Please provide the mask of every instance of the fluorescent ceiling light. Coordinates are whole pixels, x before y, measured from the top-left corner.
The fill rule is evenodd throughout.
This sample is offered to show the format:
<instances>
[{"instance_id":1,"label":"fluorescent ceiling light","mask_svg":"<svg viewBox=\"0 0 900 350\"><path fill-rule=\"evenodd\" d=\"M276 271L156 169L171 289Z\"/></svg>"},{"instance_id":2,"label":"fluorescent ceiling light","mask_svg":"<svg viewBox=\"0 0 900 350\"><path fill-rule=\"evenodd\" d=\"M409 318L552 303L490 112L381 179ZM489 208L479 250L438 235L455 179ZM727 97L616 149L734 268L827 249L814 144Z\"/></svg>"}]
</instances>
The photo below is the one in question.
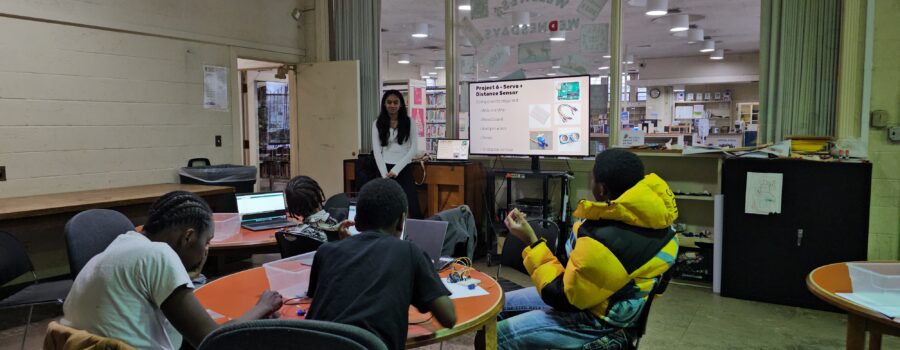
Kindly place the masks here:
<instances>
[{"instance_id":1,"label":"fluorescent ceiling light","mask_svg":"<svg viewBox=\"0 0 900 350\"><path fill-rule=\"evenodd\" d=\"M414 31L411 37L422 38L428 37L428 24L426 23L418 23L416 24L415 25Z\"/></svg>"},{"instance_id":2,"label":"fluorescent ceiling light","mask_svg":"<svg viewBox=\"0 0 900 350\"><path fill-rule=\"evenodd\" d=\"M671 25L670 32L674 32L685 31L689 29L689 16L684 14L680 14L678 15L674 15L670 17Z\"/></svg>"},{"instance_id":3,"label":"fluorescent ceiling light","mask_svg":"<svg viewBox=\"0 0 900 350\"><path fill-rule=\"evenodd\" d=\"M673 88L673 92L684 92L685 90L685 89L684 85L674 85Z\"/></svg>"},{"instance_id":4,"label":"fluorescent ceiling light","mask_svg":"<svg viewBox=\"0 0 900 350\"><path fill-rule=\"evenodd\" d=\"M704 40L704 30L699 28L692 28L687 31L687 36L689 43L700 42Z\"/></svg>"},{"instance_id":5,"label":"fluorescent ceiling light","mask_svg":"<svg viewBox=\"0 0 900 350\"><path fill-rule=\"evenodd\" d=\"M722 49L717 49L711 54L710 59L715 60L720 60L724 59L724 50Z\"/></svg>"},{"instance_id":6,"label":"fluorescent ceiling light","mask_svg":"<svg viewBox=\"0 0 900 350\"><path fill-rule=\"evenodd\" d=\"M410 55L408 54L400 54L397 62L400 64L409 64L410 62Z\"/></svg>"},{"instance_id":7,"label":"fluorescent ceiling light","mask_svg":"<svg viewBox=\"0 0 900 350\"><path fill-rule=\"evenodd\" d=\"M551 68L554 69L559 69L560 67L560 61L559 59L555 59L551 61Z\"/></svg>"},{"instance_id":8,"label":"fluorescent ceiling light","mask_svg":"<svg viewBox=\"0 0 900 350\"><path fill-rule=\"evenodd\" d=\"M488 78L493 79L497 79L500 77L496 76L491 76Z\"/></svg>"},{"instance_id":9,"label":"fluorescent ceiling light","mask_svg":"<svg viewBox=\"0 0 900 350\"><path fill-rule=\"evenodd\" d=\"M608 59L611 58L611 55L605 55L601 57L606 58Z\"/></svg>"},{"instance_id":10,"label":"fluorescent ceiling light","mask_svg":"<svg viewBox=\"0 0 900 350\"><path fill-rule=\"evenodd\" d=\"M703 46L700 51L705 53L708 52L713 52L715 49L715 44L714 40L704 40L703 45Z\"/></svg>"},{"instance_id":11,"label":"fluorescent ceiling light","mask_svg":"<svg viewBox=\"0 0 900 350\"><path fill-rule=\"evenodd\" d=\"M558 31L551 33L551 35L550 40L559 42L567 40L566 39L566 32L564 31Z\"/></svg>"},{"instance_id":12,"label":"fluorescent ceiling light","mask_svg":"<svg viewBox=\"0 0 900 350\"><path fill-rule=\"evenodd\" d=\"M645 14L649 16L662 16L668 14L668 0L647 0L646 9Z\"/></svg>"},{"instance_id":13,"label":"fluorescent ceiling light","mask_svg":"<svg viewBox=\"0 0 900 350\"><path fill-rule=\"evenodd\" d=\"M550 72L545 74L548 76L555 76L558 74L554 72Z\"/></svg>"},{"instance_id":14,"label":"fluorescent ceiling light","mask_svg":"<svg viewBox=\"0 0 900 350\"><path fill-rule=\"evenodd\" d=\"M630 54L628 56L627 54L624 63L627 64L633 64L634 62L634 55Z\"/></svg>"},{"instance_id":15,"label":"fluorescent ceiling light","mask_svg":"<svg viewBox=\"0 0 900 350\"><path fill-rule=\"evenodd\" d=\"M440 70L446 69L445 68L445 61L443 60L436 60L435 63L435 69Z\"/></svg>"},{"instance_id":16,"label":"fluorescent ceiling light","mask_svg":"<svg viewBox=\"0 0 900 350\"><path fill-rule=\"evenodd\" d=\"M458 3L458 9L464 11L470 11L471 9L470 1L468 0L459 0Z\"/></svg>"},{"instance_id":17,"label":"fluorescent ceiling light","mask_svg":"<svg viewBox=\"0 0 900 350\"><path fill-rule=\"evenodd\" d=\"M607 66L602 66L597 69L602 70L606 70L610 68Z\"/></svg>"}]
</instances>

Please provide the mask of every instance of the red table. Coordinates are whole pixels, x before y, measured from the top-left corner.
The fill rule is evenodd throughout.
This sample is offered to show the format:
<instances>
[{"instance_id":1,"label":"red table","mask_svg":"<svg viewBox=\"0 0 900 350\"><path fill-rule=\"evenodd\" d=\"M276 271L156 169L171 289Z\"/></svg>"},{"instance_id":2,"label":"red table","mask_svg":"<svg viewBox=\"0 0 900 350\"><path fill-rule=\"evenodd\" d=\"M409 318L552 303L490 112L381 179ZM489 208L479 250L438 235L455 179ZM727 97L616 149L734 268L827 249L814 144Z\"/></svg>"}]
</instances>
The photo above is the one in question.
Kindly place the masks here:
<instances>
[{"instance_id":1,"label":"red table","mask_svg":"<svg viewBox=\"0 0 900 350\"><path fill-rule=\"evenodd\" d=\"M846 311L848 316L846 345L846 349L865 349L866 331L870 332L869 348L874 350L881 349L881 334L900 336L900 320L893 320L880 313L862 306L836 295L836 293L852 293L852 288L847 265L843 263L834 263L817 268L808 275L807 282L808 289L816 296L834 306Z\"/></svg>"},{"instance_id":2,"label":"red table","mask_svg":"<svg viewBox=\"0 0 900 350\"><path fill-rule=\"evenodd\" d=\"M497 349L496 316L502 308L504 297L502 289L496 281L484 273L472 271L471 276L482 281L480 286L490 293L483 296L453 299L458 323L451 329L444 328L433 319L423 323L409 325L406 347L413 348L443 341L471 331L479 331L476 340L476 349ZM206 284L194 292L205 308L226 316L216 321L222 323L239 316L254 306L263 291L270 287L263 268L258 267L229 275ZM280 311L282 319L303 319L297 313L298 308L307 309L309 304L285 305ZM418 313L412 306L409 313L410 323L414 323L418 320L427 321L431 315ZM441 276L446 276L448 272L443 272Z\"/></svg>"}]
</instances>

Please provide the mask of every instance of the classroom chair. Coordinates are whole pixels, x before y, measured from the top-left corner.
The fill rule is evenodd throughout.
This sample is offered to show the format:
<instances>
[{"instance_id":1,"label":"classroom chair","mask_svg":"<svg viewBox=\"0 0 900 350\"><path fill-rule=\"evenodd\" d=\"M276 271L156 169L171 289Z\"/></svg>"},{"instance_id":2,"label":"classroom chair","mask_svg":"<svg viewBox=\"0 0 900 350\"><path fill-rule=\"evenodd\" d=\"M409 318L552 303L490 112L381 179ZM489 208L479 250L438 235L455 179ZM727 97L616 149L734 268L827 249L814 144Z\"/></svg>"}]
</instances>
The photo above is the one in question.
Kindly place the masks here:
<instances>
[{"instance_id":1,"label":"classroom chair","mask_svg":"<svg viewBox=\"0 0 900 350\"><path fill-rule=\"evenodd\" d=\"M29 306L21 347L24 349L30 323L35 305L51 303L62 303L72 286L72 280L67 280L39 283L32 264L28 256L24 245L7 232L0 231L0 285L4 285L28 272L31 272L31 284L0 300L0 309Z\"/></svg>"},{"instance_id":2,"label":"classroom chair","mask_svg":"<svg viewBox=\"0 0 900 350\"><path fill-rule=\"evenodd\" d=\"M90 209L77 214L68 221L64 229L67 250L71 276L73 280L91 258L105 250L114 239L119 235L135 229L134 224L125 216L119 212L107 209Z\"/></svg>"},{"instance_id":3,"label":"classroom chair","mask_svg":"<svg viewBox=\"0 0 900 350\"><path fill-rule=\"evenodd\" d=\"M331 322L308 320L255 320L246 322L225 325L209 334L200 345L198 350L206 350L210 349L221 350L266 349L292 349L300 347L308 349L351 350L388 350L381 340L366 330L353 326Z\"/></svg>"},{"instance_id":4,"label":"classroom chair","mask_svg":"<svg viewBox=\"0 0 900 350\"><path fill-rule=\"evenodd\" d=\"M65 326L55 321L49 323L43 346L43 350L82 350L86 349L97 350L135 350L137 349L119 340L100 336L84 331Z\"/></svg>"},{"instance_id":5,"label":"classroom chair","mask_svg":"<svg viewBox=\"0 0 900 350\"><path fill-rule=\"evenodd\" d=\"M524 266L522 256L522 252L527 245L523 242L511 234L507 234L506 238L504 242L496 276L498 280L501 278L501 270L503 266L510 267L527 275L528 273ZM542 219L532 219L527 220L534 230L537 236L546 240L549 249L556 254L557 248L557 240L560 233L558 225L553 221Z\"/></svg>"},{"instance_id":6,"label":"classroom chair","mask_svg":"<svg viewBox=\"0 0 900 350\"><path fill-rule=\"evenodd\" d=\"M442 221L448 222L448 227L443 244L441 255L455 257L468 257L471 261L474 257L475 243L477 239L477 229L474 216L469 206L465 205L460 206L442 211L429 218L429 220Z\"/></svg>"}]
</instances>

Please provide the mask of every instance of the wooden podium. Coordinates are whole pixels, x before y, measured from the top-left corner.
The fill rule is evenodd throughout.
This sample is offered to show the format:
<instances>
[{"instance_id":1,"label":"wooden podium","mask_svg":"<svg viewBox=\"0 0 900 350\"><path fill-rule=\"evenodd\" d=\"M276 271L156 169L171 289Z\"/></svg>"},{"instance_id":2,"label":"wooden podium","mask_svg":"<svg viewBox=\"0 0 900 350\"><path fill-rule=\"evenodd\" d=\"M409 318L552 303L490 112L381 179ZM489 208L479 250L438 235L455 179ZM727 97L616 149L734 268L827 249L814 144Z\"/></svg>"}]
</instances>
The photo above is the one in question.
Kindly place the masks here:
<instances>
[{"instance_id":1,"label":"wooden podium","mask_svg":"<svg viewBox=\"0 0 900 350\"><path fill-rule=\"evenodd\" d=\"M419 200L423 215L427 218L439 212L465 204L469 206L472 210L479 228L480 228L484 200L483 195L484 175L481 163L475 162L425 162L423 167L418 161L407 165L413 168L413 176L418 186ZM355 177L355 159L344 160L344 192L353 192Z\"/></svg>"}]
</instances>

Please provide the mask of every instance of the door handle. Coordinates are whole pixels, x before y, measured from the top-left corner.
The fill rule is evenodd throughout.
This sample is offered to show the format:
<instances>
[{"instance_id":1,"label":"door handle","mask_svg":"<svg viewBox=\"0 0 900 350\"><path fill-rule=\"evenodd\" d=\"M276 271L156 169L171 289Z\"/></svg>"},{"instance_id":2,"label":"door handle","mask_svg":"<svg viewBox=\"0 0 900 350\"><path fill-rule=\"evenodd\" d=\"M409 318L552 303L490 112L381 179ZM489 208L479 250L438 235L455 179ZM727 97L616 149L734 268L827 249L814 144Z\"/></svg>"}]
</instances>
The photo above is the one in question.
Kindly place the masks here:
<instances>
[{"instance_id":1,"label":"door handle","mask_svg":"<svg viewBox=\"0 0 900 350\"><path fill-rule=\"evenodd\" d=\"M797 232L797 246L800 247L802 243L803 233L803 229L798 229Z\"/></svg>"}]
</instances>

